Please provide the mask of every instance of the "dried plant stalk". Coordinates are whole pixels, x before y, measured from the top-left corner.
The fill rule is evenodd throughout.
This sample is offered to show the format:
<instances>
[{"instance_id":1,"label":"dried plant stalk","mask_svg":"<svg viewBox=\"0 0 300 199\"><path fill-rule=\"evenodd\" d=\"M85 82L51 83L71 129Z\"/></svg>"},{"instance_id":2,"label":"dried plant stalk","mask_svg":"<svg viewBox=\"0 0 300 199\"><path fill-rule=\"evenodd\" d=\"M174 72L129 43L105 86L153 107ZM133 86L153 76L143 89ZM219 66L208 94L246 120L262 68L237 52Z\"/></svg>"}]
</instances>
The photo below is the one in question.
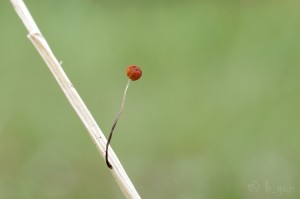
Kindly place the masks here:
<instances>
[{"instance_id":1,"label":"dried plant stalk","mask_svg":"<svg viewBox=\"0 0 300 199\"><path fill-rule=\"evenodd\" d=\"M22 0L11 0L15 10L29 32L28 37L31 41L51 71L70 103L76 112L87 129L89 134L96 146L101 155L105 160L105 149L107 141L104 135L82 100L74 87L63 70L58 60L56 59L47 42L41 33L38 27L34 21L29 11L26 6ZM134 186L127 175L119 160L114 152L110 146L109 148L110 157L109 160L113 167L113 169L109 169L112 173L119 186L124 194L126 198L140 198Z\"/></svg>"}]
</instances>

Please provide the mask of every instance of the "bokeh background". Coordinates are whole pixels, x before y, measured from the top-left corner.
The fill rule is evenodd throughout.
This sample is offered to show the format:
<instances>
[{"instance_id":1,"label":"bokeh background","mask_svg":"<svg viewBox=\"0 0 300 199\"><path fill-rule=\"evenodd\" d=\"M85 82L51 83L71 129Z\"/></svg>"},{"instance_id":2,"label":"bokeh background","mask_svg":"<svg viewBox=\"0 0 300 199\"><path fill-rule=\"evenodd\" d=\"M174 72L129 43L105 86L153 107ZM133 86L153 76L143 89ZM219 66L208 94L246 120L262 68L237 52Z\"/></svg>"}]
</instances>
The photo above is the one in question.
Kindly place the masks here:
<instances>
[{"instance_id":1,"label":"bokeh background","mask_svg":"<svg viewBox=\"0 0 300 199\"><path fill-rule=\"evenodd\" d=\"M180 199L207 198L237 199L300 198L300 121L300 93L300 11L300 2L296 0L230 1L147 1L53 0L49 1L27 0L26 3L57 58L63 62L63 67L103 131L107 136L120 105L121 98L127 79L125 71L128 64L139 64L143 70L143 77L130 86L125 109L116 129L112 145L142 198L176 198ZM40 199L123 198L122 194L79 119L62 93L49 70L26 36L27 32L8 0L2 0L0 7L0 199Z\"/></svg>"}]
</instances>

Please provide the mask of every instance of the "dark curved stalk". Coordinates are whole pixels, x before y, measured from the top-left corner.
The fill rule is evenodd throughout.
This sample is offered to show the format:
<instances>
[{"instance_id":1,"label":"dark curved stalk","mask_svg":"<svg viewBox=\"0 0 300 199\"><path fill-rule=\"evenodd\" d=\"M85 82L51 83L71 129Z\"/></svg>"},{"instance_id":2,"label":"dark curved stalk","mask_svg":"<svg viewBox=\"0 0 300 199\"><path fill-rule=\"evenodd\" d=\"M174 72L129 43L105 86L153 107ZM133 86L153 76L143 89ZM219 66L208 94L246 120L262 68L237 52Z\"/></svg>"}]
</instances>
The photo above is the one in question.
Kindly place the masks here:
<instances>
[{"instance_id":1,"label":"dark curved stalk","mask_svg":"<svg viewBox=\"0 0 300 199\"><path fill-rule=\"evenodd\" d=\"M128 88L129 87L130 79L129 79L126 85L122 99L121 106L116 118L113 124L110 132L109 137L107 141L106 148L106 152L105 157L107 166L111 169L113 168L108 159L108 148L111 141L114 130L118 121L123 110L125 101Z\"/></svg>"}]
</instances>

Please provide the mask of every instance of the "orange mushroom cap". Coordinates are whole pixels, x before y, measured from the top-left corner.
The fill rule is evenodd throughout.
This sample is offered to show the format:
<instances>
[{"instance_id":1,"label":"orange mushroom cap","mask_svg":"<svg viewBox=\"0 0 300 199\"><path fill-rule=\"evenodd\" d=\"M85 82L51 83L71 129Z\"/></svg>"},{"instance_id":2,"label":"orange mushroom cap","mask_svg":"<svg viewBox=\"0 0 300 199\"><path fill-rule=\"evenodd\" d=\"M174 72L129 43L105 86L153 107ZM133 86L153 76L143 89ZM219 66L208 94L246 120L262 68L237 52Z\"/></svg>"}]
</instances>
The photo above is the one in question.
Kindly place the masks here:
<instances>
[{"instance_id":1,"label":"orange mushroom cap","mask_svg":"<svg viewBox=\"0 0 300 199\"><path fill-rule=\"evenodd\" d=\"M127 75L129 79L132 79L130 80L135 81L139 79L142 75L142 71L138 66L134 65L131 65L127 67L126 72Z\"/></svg>"}]
</instances>

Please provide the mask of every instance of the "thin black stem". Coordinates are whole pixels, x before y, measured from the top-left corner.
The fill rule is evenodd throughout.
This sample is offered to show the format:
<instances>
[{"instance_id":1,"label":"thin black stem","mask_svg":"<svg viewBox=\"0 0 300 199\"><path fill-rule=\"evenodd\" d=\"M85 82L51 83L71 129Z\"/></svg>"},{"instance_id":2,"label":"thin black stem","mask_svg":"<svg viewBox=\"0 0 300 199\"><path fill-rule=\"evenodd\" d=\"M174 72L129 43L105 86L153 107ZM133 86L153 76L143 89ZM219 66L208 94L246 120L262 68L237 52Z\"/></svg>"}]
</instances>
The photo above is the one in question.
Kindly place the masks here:
<instances>
[{"instance_id":1,"label":"thin black stem","mask_svg":"<svg viewBox=\"0 0 300 199\"><path fill-rule=\"evenodd\" d=\"M111 130L109 136L106 146L106 163L109 168L112 169L112 165L109 163L108 158L108 147L111 141L114 130L117 123L122 112L123 111L120 111L117 116L114 122Z\"/></svg>"},{"instance_id":2,"label":"thin black stem","mask_svg":"<svg viewBox=\"0 0 300 199\"><path fill-rule=\"evenodd\" d=\"M125 101L128 88L129 87L130 79L129 79L126 85L122 99L121 105L120 109L112 126L109 136L106 146L106 152L105 157L107 166L111 169L112 169L112 165L110 163L108 159L108 148L111 141L114 130L119 119L123 110Z\"/></svg>"}]
</instances>

